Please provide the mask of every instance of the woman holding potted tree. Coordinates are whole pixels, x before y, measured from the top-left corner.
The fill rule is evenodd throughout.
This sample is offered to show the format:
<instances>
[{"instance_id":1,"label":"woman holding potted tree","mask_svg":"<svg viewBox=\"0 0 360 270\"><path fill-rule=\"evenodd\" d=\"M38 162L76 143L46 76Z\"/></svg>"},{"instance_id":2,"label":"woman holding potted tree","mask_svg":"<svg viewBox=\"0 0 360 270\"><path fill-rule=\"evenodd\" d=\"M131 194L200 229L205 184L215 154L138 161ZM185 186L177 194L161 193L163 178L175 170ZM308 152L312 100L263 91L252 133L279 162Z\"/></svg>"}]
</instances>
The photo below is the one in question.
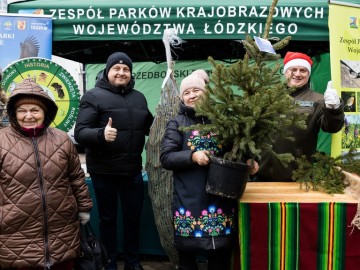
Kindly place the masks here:
<instances>
[{"instance_id":1,"label":"woman holding potted tree","mask_svg":"<svg viewBox=\"0 0 360 270\"><path fill-rule=\"evenodd\" d=\"M206 85L209 81L207 73L203 70L196 70L182 81L180 87L180 97L181 101L179 115L168 123L161 145L161 163L164 168L173 171L174 190L173 207L174 237L175 246L179 253L179 269L186 270L197 270L197 255L203 255L207 257L209 270L230 269L231 248L236 235L236 210L237 200L226 198L207 193L205 188L207 179L209 156L222 156L224 147L217 138L216 134L210 133L205 134L197 130L183 132L178 128L191 126L195 124L206 124L210 122L204 117L195 116L194 106L206 90ZM255 162L250 169L250 174L256 173L259 165ZM251 159L246 162L250 165Z\"/></svg>"}]
</instances>

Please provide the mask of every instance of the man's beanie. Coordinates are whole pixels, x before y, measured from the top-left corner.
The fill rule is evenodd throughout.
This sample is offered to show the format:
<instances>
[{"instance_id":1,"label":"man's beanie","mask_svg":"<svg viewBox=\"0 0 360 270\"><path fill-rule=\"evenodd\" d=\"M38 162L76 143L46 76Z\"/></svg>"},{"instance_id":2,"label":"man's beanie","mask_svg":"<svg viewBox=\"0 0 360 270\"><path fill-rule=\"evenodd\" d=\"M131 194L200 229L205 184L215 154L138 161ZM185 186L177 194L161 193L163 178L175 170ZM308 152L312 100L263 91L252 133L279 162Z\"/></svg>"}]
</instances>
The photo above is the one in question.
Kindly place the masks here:
<instances>
[{"instance_id":1,"label":"man's beanie","mask_svg":"<svg viewBox=\"0 0 360 270\"><path fill-rule=\"evenodd\" d=\"M208 75L205 70L199 69L200 70L196 70L182 80L180 87L180 98L182 99L184 91L188 89L195 88L205 91L206 89L206 83L208 83L209 79Z\"/></svg>"},{"instance_id":2,"label":"man's beanie","mask_svg":"<svg viewBox=\"0 0 360 270\"><path fill-rule=\"evenodd\" d=\"M106 76L113 65L114 66L116 64L124 64L128 66L130 70L131 74L132 72L132 60L130 59L128 55L122 52L115 52L108 57L106 65Z\"/></svg>"},{"instance_id":3,"label":"man's beanie","mask_svg":"<svg viewBox=\"0 0 360 270\"><path fill-rule=\"evenodd\" d=\"M313 63L313 62L309 56L305 54L297 52L287 52L284 59L284 74L288 68L296 66L301 66L306 68L309 72L310 75L311 73L311 67Z\"/></svg>"}]
</instances>

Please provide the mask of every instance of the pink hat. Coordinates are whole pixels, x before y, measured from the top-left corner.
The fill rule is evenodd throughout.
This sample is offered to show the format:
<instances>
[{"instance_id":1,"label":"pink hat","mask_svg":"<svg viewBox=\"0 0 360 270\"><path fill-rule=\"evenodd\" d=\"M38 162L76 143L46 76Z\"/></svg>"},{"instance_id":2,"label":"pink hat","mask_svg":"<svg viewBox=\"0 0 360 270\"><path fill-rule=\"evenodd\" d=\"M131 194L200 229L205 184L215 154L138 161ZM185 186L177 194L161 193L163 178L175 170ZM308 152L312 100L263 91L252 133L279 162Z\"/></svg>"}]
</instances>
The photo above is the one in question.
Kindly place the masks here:
<instances>
[{"instance_id":1,"label":"pink hat","mask_svg":"<svg viewBox=\"0 0 360 270\"><path fill-rule=\"evenodd\" d=\"M311 75L311 67L313 63L313 62L309 56L305 54L297 52L287 52L284 59L284 74L288 68L296 66L301 66L306 68L309 72Z\"/></svg>"},{"instance_id":2,"label":"pink hat","mask_svg":"<svg viewBox=\"0 0 360 270\"><path fill-rule=\"evenodd\" d=\"M182 80L180 87L180 98L182 99L183 94L185 90L192 88L196 88L201 90L204 91L206 90L206 85L209 81L209 79L208 75L205 70L200 69L194 71L189 75Z\"/></svg>"}]
</instances>

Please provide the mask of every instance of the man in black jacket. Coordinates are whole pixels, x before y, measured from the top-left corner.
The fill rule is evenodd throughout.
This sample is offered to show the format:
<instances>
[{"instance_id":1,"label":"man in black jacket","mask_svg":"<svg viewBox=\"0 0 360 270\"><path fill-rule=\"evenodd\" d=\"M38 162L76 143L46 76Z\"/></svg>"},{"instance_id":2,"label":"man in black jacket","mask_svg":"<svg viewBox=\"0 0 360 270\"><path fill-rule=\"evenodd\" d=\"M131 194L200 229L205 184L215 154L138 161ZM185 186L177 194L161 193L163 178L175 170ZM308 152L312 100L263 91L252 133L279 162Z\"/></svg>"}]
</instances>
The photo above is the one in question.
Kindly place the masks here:
<instances>
[{"instance_id":1,"label":"man in black jacket","mask_svg":"<svg viewBox=\"0 0 360 270\"><path fill-rule=\"evenodd\" d=\"M299 106L298 111L308 114L307 123L307 128L303 129L293 128L293 133L294 141L282 139L277 140L273 146L275 153L290 153L296 158L304 154L309 160L316 151L318 135L321 128L324 132L335 133L340 131L344 123L344 106L335 89L332 88L332 83L328 82L328 87L324 95L315 92L310 89L309 79L311 74L312 59L307 55L297 52L289 52L285 55L284 62L284 74L288 82L288 86L297 89L290 94ZM296 162L291 162L288 167L284 167L276 158L266 153L259 162L260 168L254 179L256 181L268 181L272 182L285 181L291 181L292 172L296 167Z\"/></svg>"},{"instance_id":2,"label":"man in black jacket","mask_svg":"<svg viewBox=\"0 0 360 270\"><path fill-rule=\"evenodd\" d=\"M148 135L153 120L153 116L148 108L147 102L143 94L134 89L135 82L132 73L132 61L125 53L117 52L109 56L103 75L96 83L95 87L84 94L81 100L80 108L75 127L75 140L85 147L87 170L90 174L94 188L100 219L100 236L109 254L110 262L106 268L108 270L116 270L117 238L116 234L117 228L118 196L120 197L123 215L124 231L124 240L125 270L139 270L143 269L140 263L138 248L139 248L139 235L140 219L144 197L144 185L141 171L142 167L142 153L145 141L145 136Z\"/></svg>"}]
</instances>

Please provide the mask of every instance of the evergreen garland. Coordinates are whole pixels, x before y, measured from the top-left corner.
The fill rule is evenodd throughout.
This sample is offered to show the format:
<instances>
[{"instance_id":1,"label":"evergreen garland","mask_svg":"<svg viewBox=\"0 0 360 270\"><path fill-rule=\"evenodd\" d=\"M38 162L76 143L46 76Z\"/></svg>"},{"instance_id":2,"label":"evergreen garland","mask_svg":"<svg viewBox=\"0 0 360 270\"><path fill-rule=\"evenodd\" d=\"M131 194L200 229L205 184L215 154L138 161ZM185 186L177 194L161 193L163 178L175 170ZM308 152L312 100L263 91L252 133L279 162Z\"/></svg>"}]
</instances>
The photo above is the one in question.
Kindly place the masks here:
<instances>
[{"instance_id":1,"label":"evergreen garland","mask_svg":"<svg viewBox=\"0 0 360 270\"><path fill-rule=\"evenodd\" d=\"M340 172L344 171L342 170L360 175L360 153L356 151L356 148L350 148L348 153L334 157L329 156L323 153L316 152L313 156L312 161L307 160L305 156L296 159L299 168L293 172L292 177L293 180L301 183L302 188L304 184L306 190L312 189L326 192L330 194L343 193L347 185L344 181L344 175Z\"/></svg>"}]
</instances>

